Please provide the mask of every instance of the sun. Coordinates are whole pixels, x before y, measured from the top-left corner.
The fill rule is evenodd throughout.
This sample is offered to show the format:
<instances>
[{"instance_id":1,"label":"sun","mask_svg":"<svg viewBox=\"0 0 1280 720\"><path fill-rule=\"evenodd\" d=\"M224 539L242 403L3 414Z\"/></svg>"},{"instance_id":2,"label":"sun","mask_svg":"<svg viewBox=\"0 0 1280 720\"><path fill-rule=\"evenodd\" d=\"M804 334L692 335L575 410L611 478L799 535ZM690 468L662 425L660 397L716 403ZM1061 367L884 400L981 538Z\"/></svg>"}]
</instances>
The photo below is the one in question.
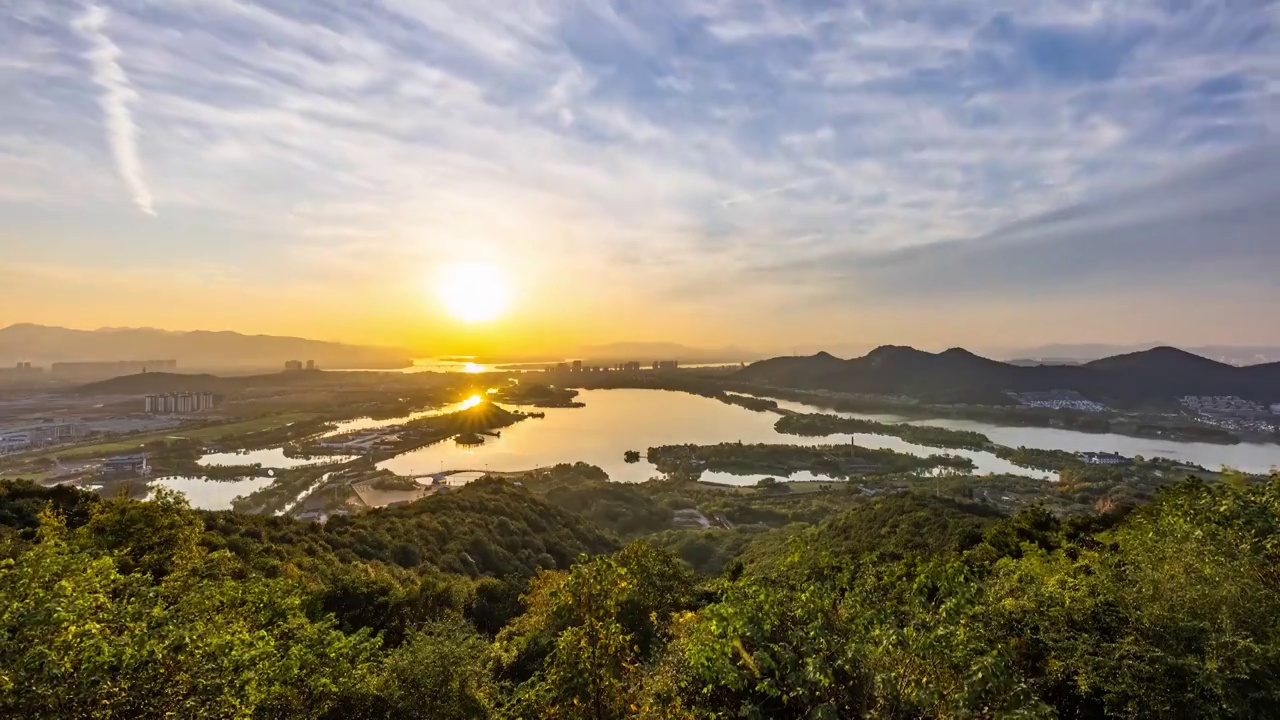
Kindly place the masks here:
<instances>
[{"instance_id":1,"label":"sun","mask_svg":"<svg viewBox=\"0 0 1280 720\"><path fill-rule=\"evenodd\" d=\"M447 312L458 320L468 323L490 322L502 315L507 308L510 300L510 292L507 280L497 268L486 264L467 263L449 265L441 268L434 282L435 291Z\"/></svg>"}]
</instances>

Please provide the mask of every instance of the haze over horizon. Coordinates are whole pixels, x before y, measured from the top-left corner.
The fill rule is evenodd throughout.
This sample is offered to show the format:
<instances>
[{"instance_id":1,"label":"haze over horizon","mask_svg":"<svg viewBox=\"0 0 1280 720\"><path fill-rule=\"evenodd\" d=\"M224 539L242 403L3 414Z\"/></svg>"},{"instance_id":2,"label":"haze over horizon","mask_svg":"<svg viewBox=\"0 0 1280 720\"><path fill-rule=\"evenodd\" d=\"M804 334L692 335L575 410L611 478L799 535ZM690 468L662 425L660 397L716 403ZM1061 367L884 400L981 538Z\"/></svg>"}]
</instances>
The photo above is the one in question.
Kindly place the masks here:
<instances>
[{"instance_id":1,"label":"haze over horizon","mask_svg":"<svg viewBox=\"0 0 1280 720\"><path fill-rule=\"evenodd\" d=\"M92 4L55 0L0 7L0 323L212 329L460 352L523 354L637 339L757 349L892 344L992 348L1067 342L1280 345L1275 268L1280 267L1279 4L1043 2L1030 6L960 0L932 3L617 2L473 3L385 0L357 8L288 0L186 0L161 5L130 0Z\"/></svg>"}]
</instances>

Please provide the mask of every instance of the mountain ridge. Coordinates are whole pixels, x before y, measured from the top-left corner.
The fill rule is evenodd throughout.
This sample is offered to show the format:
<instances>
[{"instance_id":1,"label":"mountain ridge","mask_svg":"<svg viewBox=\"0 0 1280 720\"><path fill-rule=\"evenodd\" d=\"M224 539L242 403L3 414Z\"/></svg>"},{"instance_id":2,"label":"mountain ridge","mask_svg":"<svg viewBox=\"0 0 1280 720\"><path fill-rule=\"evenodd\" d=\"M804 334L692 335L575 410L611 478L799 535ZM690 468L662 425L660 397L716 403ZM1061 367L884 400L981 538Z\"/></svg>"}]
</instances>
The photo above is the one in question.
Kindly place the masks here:
<instances>
[{"instance_id":1,"label":"mountain ridge","mask_svg":"<svg viewBox=\"0 0 1280 720\"><path fill-rule=\"evenodd\" d=\"M0 363L29 362L36 363L176 359L180 368L220 369L278 367L287 360L314 360L322 366L338 368L361 367L382 368L403 367L409 363L411 354L404 349L359 345L264 334L251 335L225 330L203 330L177 331L152 328L104 328L86 330L19 322L0 329Z\"/></svg>"},{"instance_id":2,"label":"mountain ridge","mask_svg":"<svg viewBox=\"0 0 1280 720\"><path fill-rule=\"evenodd\" d=\"M1105 358L1080 365L1018 365L983 357L959 347L936 353L889 345L878 347L862 357L841 359L825 353L802 357L783 356L754 363L734 374L736 379L788 387L886 395L901 395L934 402L1008 403L1007 392L1070 390L1094 400L1118 407L1158 404L1168 406L1184 395L1235 395L1264 404L1280 402L1280 362L1238 367L1167 345Z\"/></svg>"}]
</instances>

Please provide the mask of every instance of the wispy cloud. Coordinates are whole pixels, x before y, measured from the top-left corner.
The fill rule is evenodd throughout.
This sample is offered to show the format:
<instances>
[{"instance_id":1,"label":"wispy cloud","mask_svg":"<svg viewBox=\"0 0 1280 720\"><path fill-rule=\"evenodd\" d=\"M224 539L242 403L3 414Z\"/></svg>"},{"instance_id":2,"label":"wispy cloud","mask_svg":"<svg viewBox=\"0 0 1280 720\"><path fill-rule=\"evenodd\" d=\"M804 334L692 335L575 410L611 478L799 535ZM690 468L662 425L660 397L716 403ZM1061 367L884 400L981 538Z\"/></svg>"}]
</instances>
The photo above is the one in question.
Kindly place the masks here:
<instances>
[{"instance_id":1,"label":"wispy cloud","mask_svg":"<svg viewBox=\"0 0 1280 720\"><path fill-rule=\"evenodd\" d=\"M112 229L120 239L112 261L149 257L164 237L176 263L214 261L279 286L326 282L378 291L386 304L408 304L425 267L452 254L478 252L522 268L532 299L583 325L600 316L630 328L657 307L713 331L770 320L784 332L808 332L782 316L800 304L817 325L855 329L867 320L859 303L899 301L912 278L936 271L935 291L959 302L998 302L1040 272L1031 256L1060 258L1053 267L1081 269L1055 293L1066 308L1102 250L1090 237L1125 241L1130 225L1113 222L1096 234L1043 226L1034 243L986 253L987 238L1065 207L1089 206L1219 157L1268 146L1277 140L1280 4L1213 0L1104 2L985 0L786 2L775 0L512 0L500 3L418 0L319 3L306 0L101 0L87 11L73 0L49 0L0 11L0 204L0 228L20 238L22 213L48 207L47 242L15 251L70 255ZM142 210L152 206L137 147L135 86L145 88L146 180L164 192L165 219L95 224L117 193L113 165ZM1131 265L1157 268L1165 257L1158 242L1125 244ZM98 158L102 126L84 105L96 99L104 107L114 164ZM954 266L982 282L960 283L940 259L964 249ZM1201 258L1215 258L1211 236L1187 237ZM1134 293L1162 282L1159 273L1132 273ZM1264 284L1257 276L1204 280L1207 284ZM85 39L92 50L93 82L82 77ZM1188 218L1145 197L1136 207ZM802 291L794 291L796 261L808 262Z\"/></svg>"},{"instance_id":2,"label":"wispy cloud","mask_svg":"<svg viewBox=\"0 0 1280 720\"><path fill-rule=\"evenodd\" d=\"M93 80L100 88L99 102L103 112L106 132L118 173L139 210L149 215L155 215L152 195L146 183L137 145L138 130L130 106L139 98L119 61L123 53L105 32L110 12L104 7L92 4L74 21L73 28L91 45L86 57L90 60Z\"/></svg>"}]
</instances>

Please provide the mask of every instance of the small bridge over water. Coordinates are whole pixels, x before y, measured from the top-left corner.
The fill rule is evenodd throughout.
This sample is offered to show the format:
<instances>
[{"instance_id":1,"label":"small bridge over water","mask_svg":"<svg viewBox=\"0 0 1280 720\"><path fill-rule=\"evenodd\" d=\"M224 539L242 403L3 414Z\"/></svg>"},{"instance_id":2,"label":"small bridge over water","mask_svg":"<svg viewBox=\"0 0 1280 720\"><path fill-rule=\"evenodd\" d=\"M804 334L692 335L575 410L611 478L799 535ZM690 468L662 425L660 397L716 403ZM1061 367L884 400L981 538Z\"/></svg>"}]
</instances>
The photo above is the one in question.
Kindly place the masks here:
<instances>
[{"instance_id":1,"label":"small bridge over water","mask_svg":"<svg viewBox=\"0 0 1280 720\"><path fill-rule=\"evenodd\" d=\"M548 469L544 467L539 467L526 470L514 471L495 471L487 469L455 469L445 470L434 473L409 476L416 481L430 478L432 482L441 482L450 476L459 474L476 473L497 477L503 477L516 476L535 471Z\"/></svg>"}]
</instances>

